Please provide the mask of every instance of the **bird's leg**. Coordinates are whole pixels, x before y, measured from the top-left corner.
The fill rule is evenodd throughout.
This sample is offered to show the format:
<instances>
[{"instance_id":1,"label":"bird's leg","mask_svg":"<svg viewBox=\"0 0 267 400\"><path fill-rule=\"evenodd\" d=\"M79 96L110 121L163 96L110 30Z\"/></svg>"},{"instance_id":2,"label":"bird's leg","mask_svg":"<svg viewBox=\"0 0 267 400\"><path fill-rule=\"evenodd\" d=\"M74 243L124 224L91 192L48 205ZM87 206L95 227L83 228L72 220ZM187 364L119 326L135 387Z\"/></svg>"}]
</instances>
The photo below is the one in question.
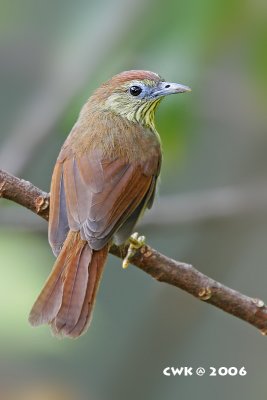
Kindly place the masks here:
<instances>
[{"instance_id":1,"label":"bird's leg","mask_svg":"<svg viewBox=\"0 0 267 400\"><path fill-rule=\"evenodd\" d=\"M145 236L139 236L137 232L135 232L130 236L129 241L130 245L129 245L127 253L123 261L122 265L123 269L126 269L127 268L129 264L131 259L135 254L137 250L144 246L145 242Z\"/></svg>"}]
</instances>

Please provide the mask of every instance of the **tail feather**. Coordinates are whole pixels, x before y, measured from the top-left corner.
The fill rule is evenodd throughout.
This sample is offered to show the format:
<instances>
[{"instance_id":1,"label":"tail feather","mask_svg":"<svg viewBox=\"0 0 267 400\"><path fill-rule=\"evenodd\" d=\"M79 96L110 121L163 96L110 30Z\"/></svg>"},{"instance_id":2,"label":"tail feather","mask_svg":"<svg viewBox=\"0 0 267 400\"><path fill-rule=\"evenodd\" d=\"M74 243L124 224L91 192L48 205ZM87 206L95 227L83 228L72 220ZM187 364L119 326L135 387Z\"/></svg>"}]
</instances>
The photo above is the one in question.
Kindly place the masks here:
<instances>
[{"instance_id":1,"label":"tail feather","mask_svg":"<svg viewBox=\"0 0 267 400\"><path fill-rule=\"evenodd\" d=\"M29 317L29 322L34 326L47 323L51 325L51 329L55 335L60 336L78 337L88 328L91 318L96 295L99 284L108 252L108 245L98 251L93 251L86 242L81 239L79 232L69 232L62 249L50 275L47 280L41 293L34 304Z\"/></svg>"},{"instance_id":2,"label":"tail feather","mask_svg":"<svg viewBox=\"0 0 267 400\"><path fill-rule=\"evenodd\" d=\"M68 246L67 239L62 249L47 280L40 294L34 304L31 310L29 317L29 321L32 326L37 326L48 323L54 318L60 308L62 300L63 290L63 281L62 276L64 272L66 267L65 260L67 256Z\"/></svg>"},{"instance_id":3,"label":"tail feather","mask_svg":"<svg viewBox=\"0 0 267 400\"><path fill-rule=\"evenodd\" d=\"M73 329L69 332L69 336L75 338L86 332L90 324L92 317L92 313L94 306L98 289L103 271L108 253L109 247L107 244L101 251L94 252L92 261L89 266L89 278L86 295L84 301L79 320Z\"/></svg>"},{"instance_id":4,"label":"tail feather","mask_svg":"<svg viewBox=\"0 0 267 400\"><path fill-rule=\"evenodd\" d=\"M79 318L86 293L88 281L88 266L91 260L92 252L87 243L85 246L79 248L76 256L72 257L66 271L66 277L64 281L64 287L61 306L52 323L55 328L55 332L57 331L62 333L67 332L75 326Z\"/></svg>"}]
</instances>

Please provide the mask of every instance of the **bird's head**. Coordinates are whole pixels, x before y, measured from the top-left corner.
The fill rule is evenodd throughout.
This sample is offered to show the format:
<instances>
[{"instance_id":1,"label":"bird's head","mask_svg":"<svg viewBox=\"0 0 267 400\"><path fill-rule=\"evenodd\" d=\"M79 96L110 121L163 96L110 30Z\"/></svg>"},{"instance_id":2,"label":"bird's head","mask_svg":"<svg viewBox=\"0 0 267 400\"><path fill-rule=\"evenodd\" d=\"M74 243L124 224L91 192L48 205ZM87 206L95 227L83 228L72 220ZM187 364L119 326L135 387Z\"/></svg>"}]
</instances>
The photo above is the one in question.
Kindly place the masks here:
<instances>
[{"instance_id":1,"label":"bird's head","mask_svg":"<svg viewBox=\"0 0 267 400\"><path fill-rule=\"evenodd\" d=\"M154 129L154 114L157 106L166 95L187 92L191 90L189 87L176 83L167 82L157 74L149 71L137 70L133 70L123 72L115 76L103 84L95 92L93 97L101 106L102 111L109 111L128 119L129 121L142 124L144 126Z\"/></svg>"}]
</instances>

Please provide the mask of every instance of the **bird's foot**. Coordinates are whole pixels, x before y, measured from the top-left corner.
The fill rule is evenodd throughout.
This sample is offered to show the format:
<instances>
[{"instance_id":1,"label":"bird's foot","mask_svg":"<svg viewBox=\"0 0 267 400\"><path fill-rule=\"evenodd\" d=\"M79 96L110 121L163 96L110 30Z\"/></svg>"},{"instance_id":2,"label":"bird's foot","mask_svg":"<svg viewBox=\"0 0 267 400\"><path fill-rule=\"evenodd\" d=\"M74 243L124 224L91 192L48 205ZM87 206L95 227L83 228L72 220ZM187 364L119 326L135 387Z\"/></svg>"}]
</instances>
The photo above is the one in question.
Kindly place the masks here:
<instances>
[{"instance_id":1,"label":"bird's foot","mask_svg":"<svg viewBox=\"0 0 267 400\"><path fill-rule=\"evenodd\" d=\"M122 265L123 269L126 269L130 263L131 257L132 259L138 249L145 245L145 236L139 236L137 232L135 232L130 236L129 240L130 246L129 244L128 250L126 256L123 261Z\"/></svg>"}]
</instances>

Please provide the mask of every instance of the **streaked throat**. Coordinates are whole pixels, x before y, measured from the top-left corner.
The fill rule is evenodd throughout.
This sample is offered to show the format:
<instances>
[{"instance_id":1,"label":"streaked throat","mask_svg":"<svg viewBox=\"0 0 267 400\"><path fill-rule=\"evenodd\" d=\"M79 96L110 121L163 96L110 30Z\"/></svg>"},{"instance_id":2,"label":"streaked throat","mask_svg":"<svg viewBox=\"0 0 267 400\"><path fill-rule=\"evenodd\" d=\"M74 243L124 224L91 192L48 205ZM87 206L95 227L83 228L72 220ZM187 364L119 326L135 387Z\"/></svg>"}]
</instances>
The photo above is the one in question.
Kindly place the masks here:
<instances>
[{"instance_id":1,"label":"streaked throat","mask_svg":"<svg viewBox=\"0 0 267 400\"><path fill-rule=\"evenodd\" d=\"M155 125L155 111L161 99L158 99L153 101L147 102L139 106L134 113L132 117L133 118L132 120L133 122L137 122L144 126L153 130L154 131L156 130Z\"/></svg>"}]
</instances>

